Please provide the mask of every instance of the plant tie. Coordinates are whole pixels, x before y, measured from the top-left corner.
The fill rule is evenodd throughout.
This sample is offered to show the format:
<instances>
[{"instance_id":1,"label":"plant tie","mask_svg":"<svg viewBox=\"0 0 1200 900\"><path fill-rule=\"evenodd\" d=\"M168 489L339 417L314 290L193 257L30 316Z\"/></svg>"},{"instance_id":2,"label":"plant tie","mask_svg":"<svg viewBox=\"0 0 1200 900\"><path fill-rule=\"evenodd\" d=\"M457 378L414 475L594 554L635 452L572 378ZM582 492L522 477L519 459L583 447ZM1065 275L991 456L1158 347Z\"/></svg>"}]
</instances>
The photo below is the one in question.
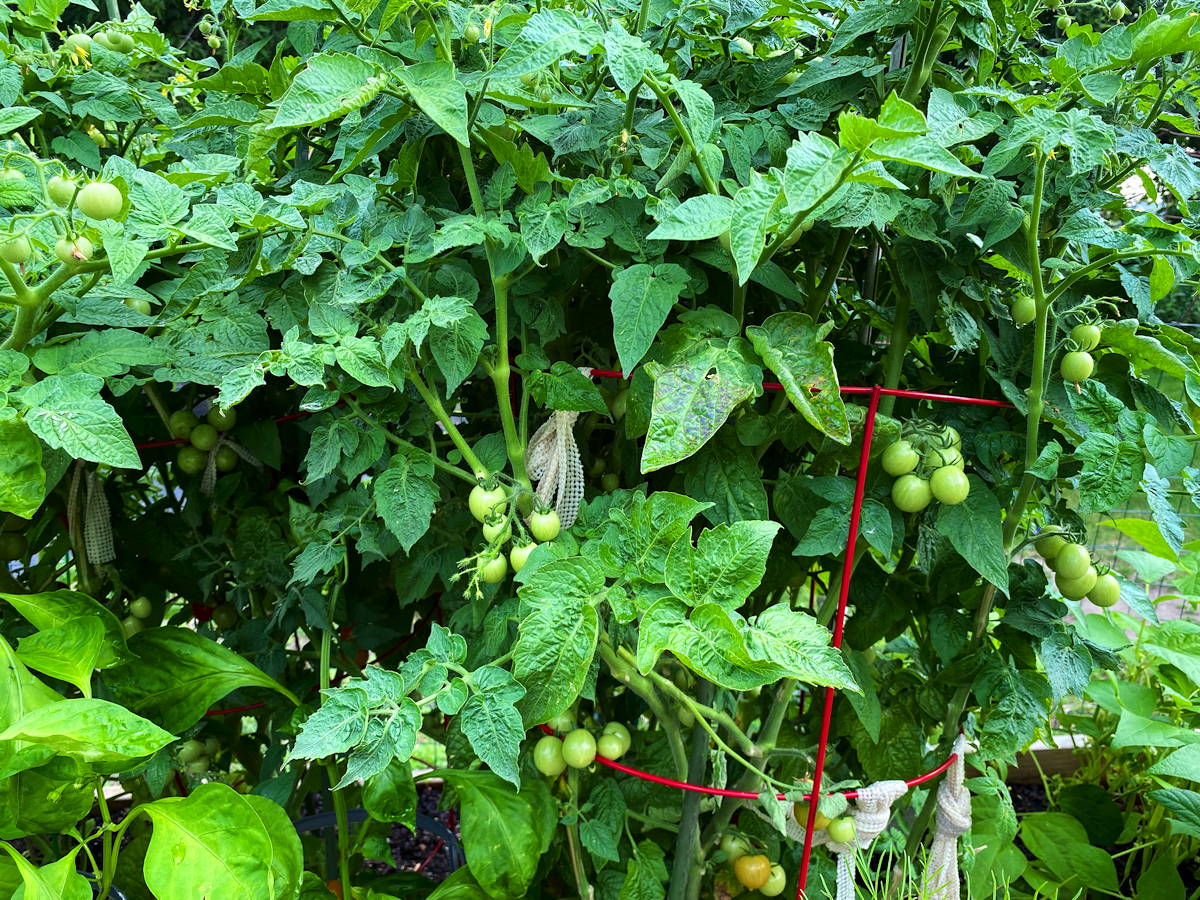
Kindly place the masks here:
<instances>
[{"instance_id":1,"label":"plant tie","mask_svg":"<svg viewBox=\"0 0 1200 900\"><path fill-rule=\"evenodd\" d=\"M583 495L584 474L579 452L573 433L573 427L580 413L576 411L556 411L552 412L550 418L536 430L529 444L526 454L526 467L530 476L537 480L536 493L544 504L554 507L564 528L570 528L575 522Z\"/></svg>"},{"instance_id":2,"label":"plant tie","mask_svg":"<svg viewBox=\"0 0 1200 900\"><path fill-rule=\"evenodd\" d=\"M972 823L970 795L964 785L965 755L973 749L967 746L965 736L960 734L954 746L955 759L938 789L937 798L936 828L930 855L925 872L920 896L932 900L959 900L960 894L958 863L958 837L970 829Z\"/></svg>"}]
</instances>

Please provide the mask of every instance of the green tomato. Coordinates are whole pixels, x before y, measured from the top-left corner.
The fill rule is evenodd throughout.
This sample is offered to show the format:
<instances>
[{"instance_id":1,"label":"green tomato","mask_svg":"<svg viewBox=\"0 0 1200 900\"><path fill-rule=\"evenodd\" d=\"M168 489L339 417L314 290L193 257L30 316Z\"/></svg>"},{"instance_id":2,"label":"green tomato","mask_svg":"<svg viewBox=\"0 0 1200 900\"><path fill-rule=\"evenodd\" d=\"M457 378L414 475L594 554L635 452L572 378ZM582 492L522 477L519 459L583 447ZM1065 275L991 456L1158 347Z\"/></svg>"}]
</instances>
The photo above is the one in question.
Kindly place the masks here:
<instances>
[{"instance_id":1,"label":"green tomato","mask_svg":"<svg viewBox=\"0 0 1200 900\"><path fill-rule=\"evenodd\" d=\"M915 470L920 460L920 455L910 442L906 440L898 440L888 446L882 456L882 467L887 474L896 477L907 474Z\"/></svg>"},{"instance_id":2,"label":"green tomato","mask_svg":"<svg viewBox=\"0 0 1200 900\"><path fill-rule=\"evenodd\" d=\"M176 464L179 469L186 474L193 475L197 474L204 470L207 462L207 454L193 446L187 445L180 449L177 457Z\"/></svg>"},{"instance_id":3,"label":"green tomato","mask_svg":"<svg viewBox=\"0 0 1200 900\"><path fill-rule=\"evenodd\" d=\"M590 732L580 727L567 734L563 741L562 753L567 765L578 769L585 768L592 764L597 754L597 742Z\"/></svg>"},{"instance_id":4,"label":"green tomato","mask_svg":"<svg viewBox=\"0 0 1200 900\"><path fill-rule=\"evenodd\" d=\"M32 254L32 246L28 238L24 235L19 235L0 242L0 258L15 265L21 265L27 262Z\"/></svg>"},{"instance_id":5,"label":"green tomato","mask_svg":"<svg viewBox=\"0 0 1200 900\"><path fill-rule=\"evenodd\" d=\"M230 603L225 602L218 605L214 608L212 615L212 621L220 630L227 630L233 627L237 624L239 617L236 608Z\"/></svg>"},{"instance_id":6,"label":"green tomato","mask_svg":"<svg viewBox=\"0 0 1200 900\"><path fill-rule=\"evenodd\" d=\"M962 441L960 433L952 426L946 425L941 430L941 442L944 447L953 447L961 449Z\"/></svg>"},{"instance_id":7,"label":"green tomato","mask_svg":"<svg viewBox=\"0 0 1200 900\"><path fill-rule=\"evenodd\" d=\"M564 734L573 730L576 725L576 720L573 714L567 710L550 719L545 725L551 728L557 733Z\"/></svg>"},{"instance_id":8,"label":"green tomato","mask_svg":"<svg viewBox=\"0 0 1200 900\"><path fill-rule=\"evenodd\" d=\"M65 237L58 240L55 246L55 253L59 260L65 264L71 266L91 259L94 251L93 243L85 236L77 236L73 240Z\"/></svg>"},{"instance_id":9,"label":"green tomato","mask_svg":"<svg viewBox=\"0 0 1200 900\"><path fill-rule=\"evenodd\" d=\"M130 614L140 619L146 619L150 617L153 611L152 605L148 598L140 597L134 600L130 603L129 610Z\"/></svg>"},{"instance_id":10,"label":"green tomato","mask_svg":"<svg viewBox=\"0 0 1200 900\"><path fill-rule=\"evenodd\" d=\"M511 535L511 527L507 518L502 518L494 523L485 522L482 528L482 532L485 539L489 544L498 540L502 543L507 541Z\"/></svg>"},{"instance_id":11,"label":"green tomato","mask_svg":"<svg viewBox=\"0 0 1200 900\"><path fill-rule=\"evenodd\" d=\"M75 205L78 210L90 218L98 220L107 220L116 217L120 212L124 204L124 198L120 189L115 185L107 182L98 181L89 183L80 188L75 200Z\"/></svg>"},{"instance_id":12,"label":"green tomato","mask_svg":"<svg viewBox=\"0 0 1200 900\"><path fill-rule=\"evenodd\" d=\"M765 885L770 880L771 872L771 862L767 856L760 854L743 856L734 862L734 873L739 882L749 890L757 890Z\"/></svg>"},{"instance_id":13,"label":"green tomato","mask_svg":"<svg viewBox=\"0 0 1200 900\"><path fill-rule=\"evenodd\" d=\"M928 506L932 498L932 492L928 481L913 474L906 474L897 479L893 484L891 494L894 505L903 512L911 513L921 511Z\"/></svg>"},{"instance_id":14,"label":"green tomato","mask_svg":"<svg viewBox=\"0 0 1200 900\"><path fill-rule=\"evenodd\" d=\"M1073 327L1070 334L1071 338L1081 351L1090 351L1096 349L1101 343L1102 333L1098 324L1084 323Z\"/></svg>"},{"instance_id":15,"label":"green tomato","mask_svg":"<svg viewBox=\"0 0 1200 900\"><path fill-rule=\"evenodd\" d=\"M522 570L531 554L538 545L532 542L520 547L514 547L510 550L509 557L510 564L514 573L518 573Z\"/></svg>"},{"instance_id":16,"label":"green tomato","mask_svg":"<svg viewBox=\"0 0 1200 900\"><path fill-rule=\"evenodd\" d=\"M222 446L216 451L215 466L219 472L229 472L234 470L237 466L239 458L236 452L230 446Z\"/></svg>"},{"instance_id":17,"label":"green tomato","mask_svg":"<svg viewBox=\"0 0 1200 900\"><path fill-rule=\"evenodd\" d=\"M1095 369L1095 363L1091 354L1085 351L1073 351L1064 355L1060 364L1060 372L1064 380L1073 383L1078 383L1090 377Z\"/></svg>"},{"instance_id":18,"label":"green tomato","mask_svg":"<svg viewBox=\"0 0 1200 900\"><path fill-rule=\"evenodd\" d=\"M796 803L793 808L793 815L797 823L803 828L807 828L808 817L810 810L810 805L806 803ZM829 817L822 813L818 807L814 820L814 830L822 830L827 828L832 821Z\"/></svg>"},{"instance_id":19,"label":"green tomato","mask_svg":"<svg viewBox=\"0 0 1200 900\"><path fill-rule=\"evenodd\" d=\"M465 27L463 34L463 39L469 43L476 43L480 40L481 34L479 26L474 24L470 24Z\"/></svg>"},{"instance_id":20,"label":"green tomato","mask_svg":"<svg viewBox=\"0 0 1200 900\"><path fill-rule=\"evenodd\" d=\"M786 874L782 866L778 864L773 864L771 870L771 875L766 883L758 890L762 895L768 897L776 897L783 893L787 882Z\"/></svg>"},{"instance_id":21,"label":"green tomato","mask_svg":"<svg viewBox=\"0 0 1200 900\"><path fill-rule=\"evenodd\" d=\"M1098 576L1095 584L1087 593L1087 598L1098 607L1107 608L1114 606L1120 598L1120 584L1117 578L1111 573L1106 573Z\"/></svg>"},{"instance_id":22,"label":"green tomato","mask_svg":"<svg viewBox=\"0 0 1200 900\"><path fill-rule=\"evenodd\" d=\"M24 535L18 532L2 532L0 536L0 560L15 560L22 559L28 554L28 542Z\"/></svg>"},{"instance_id":23,"label":"green tomato","mask_svg":"<svg viewBox=\"0 0 1200 900\"><path fill-rule=\"evenodd\" d=\"M152 310L151 304L143 298L126 298L123 302L125 306L139 313L144 316L152 316Z\"/></svg>"},{"instance_id":24,"label":"green tomato","mask_svg":"<svg viewBox=\"0 0 1200 900\"><path fill-rule=\"evenodd\" d=\"M1073 600L1080 600L1096 587L1099 577L1095 566L1089 566L1080 578L1066 578L1060 574L1056 575L1055 584L1064 597Z\"/></svg>"},{"instance_id":25,"label":"green tomato","mask_svg":"<svg viewBox=\"0 0 1200 900\"><path fill-rule=\"evenodd\" d=\"M970 488L969 480L962 470L955 466L944 466L935 470L930 479L929 485L934 498L946 505L956 505L963 502L969 494Z\"/></svg>"},{"instance_id":26,"label":"green tomato","mask_svg":"<svg viewBox=\"0 0 1200 900\"><path fill-rule=\"evenodd\" d=\"M620 479L617 473L609 472L603 475L601 479L601 487L607 493L611 493L617 490L620 485Z\"/></svg>"},{"instance_id":27,"label":"green tomato","mask_svg":"<svg viewBox=\"0 0 1200 900\"><path fill-rule=\"evenodd\" d=\"M122 632L127 640L145 628L144 621L132 616L127 616L121 622Z\"/></svg>"},{"instance_id":28,"label":"green tomato","mask_svg":"<svg viewBox=\"0 0 1200 900\"><path fill-rule=\"evenodd\" d=\"M1014 322L1018 325L1025 325L1033 322L1036 315L1036 304L1033 298L1027 295L1019 295L1010 308L1010 313Z\"/></svg>"},{"instance_id":29,"label":"green tomato","mask_svg":"<svg viewBox=\"0 0 1200 900\"><path fill-rule=\"evenodd\" d=\"M205 754L211 758L216 758L219 754L221 749L221 745L217 738L209 736L204 740Z\"/></svg>"},{"instance_id":30,"label":"green tomato","mask_svg":"<svg viewBox=\"0 0 1200 900\"><path fill-rule=\"evenodd\" d=\"M67 206L73 199L78 186L74 180L61 175L54 175L47 181L47 193L50 200L60 206Z\"/></svg>"},{"instance_id":31,"label":"green tomato","mask_svg":"<svg viewBox=\"0 0 1200 900\"><path fill-rule=\"evenodd\" d=\"M1115 21L1119 21L1129 14L1129 8L1122 2L1116 2L1110 6L1108 12L1111 19Z\"/></svg>"},{"instance_id":32,"label":"green tomato","mask_svg":"<svg viewBox=\"0 0 1200 900\"><path fill-rule=\"evenodd\" d=\"M182 743L176 753L179 762L188 763L198 759L205 755L206 749L204 743L195 739L191 739Z\"/></svg>"},{"instance_id":33,"label":"green tomato","mask_svg":"<svg viewBox=\"0 0 1200 900\"><path fill-rule=\"evenodd\" d=\"M780 79L781 82L787 85L791 85L798 79L801 72L797 69L793 69L784 74Z\"/></svg>"},{"instance_id":34,"label":"green tomato","mask_svg":"<svg viewBox=\"0 0 1200 900\"><path fill-rule=\"evenodd\" d=\"M508 569L508 564L506 558L501 554L497 554L484 562L480 567L480 577L483 582L490 584L495 584L501 582L506 576Z\"/></svg>"},{"instance_id":35,"label":"green tomato","mask_svg":"<svg viewBox=\"0 0 1200 900\"><path fill-rule=\"evenodd\" d=\"M206 415L206 421L219 432L225 432L231 430L237 422L237 414L235 409L231 408L226 410L213 405L208 411Z\"/></svg>"},{"instance_id":36,"label":"green tomato","mask_svg":"<svg viewBox=\"0 0 1200 900\"><path fill-rule=\"evenodd\" d=\"M726 854L728 861L732 864L749 853L751 848L749 842L742 836L732 833L727 833L722 836L719 844L720 850Z\"/></svg>"},{"instance_id":37,"label":"green tomato","mask_svg":"<svg viewBox=\"0 0 1200 900\"><path fill-rule=\"evenodd\" d=\"M1066 544L1055 556L1052 567L1056 573L1066 579L1076 579L1084 576L1091 564L1090 552L1081 544Z\"/></svg>"},{"instance_id":38,"label":"green tomato","mask_svg":"<svg viewBox=\"0 0 1200 900\"><path fill-rule=\"evenodd\" d=\"M563 749L563 741L557 737L545 734L535 745L533 756L535 766L542 774L552 778L561 775L566 767Z\"/></svg>"},{"instance_id":39,"label":"green tomato","mask_svg":"<svg viewBox=\"0 0 1200 900\"><path fill-rule=\"evenodd\" d=\"M936 467L955 467L961 469L964 465L964 460L960 449L954 445L945 447L930 449L927 454L927 462Z\"/></svg>"},{"instance_id":40,"label":"green tomato","mask_svg":"<svg viewBox=\"0 0 1200 900\"><path fill-rule=\"evenodd\" d=\"M1038 552L1045 560L1050 561L1054 560L1062 549L1067 545L1066 539L1061 534L1050 534L1036 540L1035 545Z\"/></svg>"},{"instance_id":41,"label":"green tomato","mask_svg":"<svg viewBox=\"0 0 1200 900\"><path fill-rule=\"evenodd\" d=\"M216 445L219 439L219 434L214 427L206 423L195 425L190 435L190 440L193 446L202 451L211 451Z\"/></svg>"},{"instance_id":42,"label":"green tomato","mask_svg":"<svg viewBox=\"0 0 1200 900\"><path fill-rule=\"evenodd\" d=\"M831 841L844 844L852 843L856 836L856 824L854 818L850 816L843 816L832 821L827 828L827 832Z\"/></svg>"},{"instance_id":43,"label":"green tomato","mask_svg":"<svg viewBox=\"0 0 1200 900\"><path fill-rule=\"evenodd\" d=\"M602 735L613 735L620 739L623 744L625 752L629 749L632 743L632 737L627 727L619 722L614 721L606 723L602 731Z\"/></svg>"},{"instance_id":44,"label":"green tomato","mask_svg":"<svg viewBox=\"0 0 1200 900\"><path fill-rule=\"evenodd\" d=\"M597 742L598 754L599 755L610 760L618 760L625 752L627 748L622 740L616 735L611 734L601 735Z\"/></svg>"},{"instance_id":45,"label":"green tomato","mask_svg":"<svg viewBox=\"0 0 1200 900\"><path fill-rule=\"evenodd\" d=\"M0 170L0 181L25 181L26 177L24 173L18 169L5 167Z\"/></svg>"},{"instance_id":46,"label":"green tomato","mask_svg":"<svg viewBox=\"0 0 1200 900\"><path fill-rule=\"evenodd\" d=\"M471 491L469 498L469 507L472 514L478 521L482 522L490 515L501 515L505 512L507 495L503 488L499 485L489 489L477 484Z\"/></svg>"},{"instance_id":47,"label":"green tomato","mask_svg":"<svg viewBox=\"0 0 1200 900\"><path fill-rule=\"evenodd\" d=\"M200 778L208 774L211 764L208 757L203 756L184 765L185 774L195 778Z\"/></svg>"},{"instance_id":48,"label":"green tomato","mask_svg":"<svg viewBox=\"0 0 1200 900\"><path fill-rule=\"evenodd\" d=\"M116 52L127 53L134 48L134 43L132 38L118 31L112 30L97 33L95 40L103 46Z\"/></svg>"},{"instance_id":49,"label":"green tomato","mask_svg":"<svg viewBox=\"0 0 1200 900\"><path fill-rule=\"evenodd\" d=\"M554 509L546 512L534 512L530 517L528 522L530 531L534 539L540 542L553 541L561 531L561 522L558 514Z\"/></svg>"},{"instance_id":50,"label":"green tomato","mask_svg":"<svg viewBox=\"0 0 1200 900\"><path fill-rule=\"evenodd\" d=\"M69 53L86 58L90 53L93 41L91 37L84 33L74 33L67 36L63 42L63 46Z\"/></svg>"},{"instance_id":51,"label":"green tomato","mask_svg":"<svg viewBox=\"0 0 1200 900\"><path fill-rule=\"evenodd\" d=\"M1072 18L1069 15L1064 14L1057 16L1056 23L1058 29L1065 32L1070 27L1073 22Z\"/></svg>"},{"instance_id":52,"label":"green tomato","mask_svg":"<svg viewBox=\"0 0 1200 900\"><path fill-rule=\"evenodd\" d=\"M168 427L172 436L178 439L185 439L189 437L192 431L199 421L197 416L190 410L177 410L171 414L168 420Z\"/></svg>"},{"instance_id":53,"label":"green tomato","mask_svg":"<svg viewBox=\"0 0 1200 900\"><path fill-rule=\"evenodd\" d=\"M730 53L740 53L751 56L755 55L755 45L745 37L739 36L732 39L729 44Z\"/></svg>"}]
</instances>

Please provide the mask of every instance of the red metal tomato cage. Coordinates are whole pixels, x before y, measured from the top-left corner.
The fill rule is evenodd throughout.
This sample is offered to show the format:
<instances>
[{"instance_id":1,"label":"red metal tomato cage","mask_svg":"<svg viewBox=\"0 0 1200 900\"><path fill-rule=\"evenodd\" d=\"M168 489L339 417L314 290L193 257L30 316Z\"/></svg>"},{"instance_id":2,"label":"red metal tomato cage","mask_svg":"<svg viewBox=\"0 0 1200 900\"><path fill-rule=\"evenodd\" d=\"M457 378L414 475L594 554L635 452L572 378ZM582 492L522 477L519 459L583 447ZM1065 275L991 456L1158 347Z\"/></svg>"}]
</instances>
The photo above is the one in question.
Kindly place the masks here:
<instances>
[{"instance_id":1,"label":"red metal tomato cage","mask_svg":"<svg viewBox=\"0 0 1200 900\"><path fill-rule=\"evenodd\" d=\"M841 386L839 391L845 395L867 396L869 400L863 427L863 434L838 598L831 645L838 649L842 645L846 612L853 571L853 560L858 536L874 429L880 398L890 396L929 401L1004 408L1012 408L1007 401L882 387ZM813 776L813 792L805 797L810 801L819 795L825 767L835 694L833 687L826 687L825 692ZM641 771L598 756L598 762L618 771L652 782L691 791L727 797L756 799L758 794L688 784ZM810 865L818 803L809 802L805 837L797 883L796 900L803 900ZM955 760L957 754L951 754L942 764L930 771L905 781L911 787L930 781L945 772ZM623 373L606 370L591 370L594 377L624 378ZM782 384L764 381L763 387L768 390L782 390ZM847 791L842 794L851 799L857 796L857 791ZM552 733L545 725L542 730Z\"/></svg>"},{"instance_id":2,"label":"red metal tomato cage","mask_svg":"<svg viewBox=\"0 0 1200 900\"><path fill-rule=\"evenodd\" d=\"M869 397L863 428L863 435L854 493L831 644L836 648L842 647L846 611L853 572L853 561L859 530L875 424L880 398L889 396L928 401L1011 409L1012 403L1000 400L883 387L843 386L838 389L844 395ZM609 768L643 780L670 787L710 795L743 799L757 799L757 793L690 784L643 771L597 755L596 762ZM812 782L812 792L805 797L810 801L819 796L825 768L835 692L831 686L825 690ZM809 802L806 832L797 884L796 900L803 900L810 865L818 804ZM952 754L934 769L905 781L908 786L913 787L933 780L946 771L957 758ZM208 717L257 709L265 704L258 703L247 706L208 711ZM618 371L593 369L589 373L594 377L625 379L626 375ZM184 444L187 440L165 440L136 445L139 449ZM305 417L308 413L302 412L277 418L276 423ZM776 382L763 382L764 390L783 391L783 386ZM857 796L857 791L844 791L842 795L851 800ZM540 729L549 735L554 733L547 725L540 725ZM785 795L777 794L778 799L786 799Z\"/></svg>"}]
</instances>

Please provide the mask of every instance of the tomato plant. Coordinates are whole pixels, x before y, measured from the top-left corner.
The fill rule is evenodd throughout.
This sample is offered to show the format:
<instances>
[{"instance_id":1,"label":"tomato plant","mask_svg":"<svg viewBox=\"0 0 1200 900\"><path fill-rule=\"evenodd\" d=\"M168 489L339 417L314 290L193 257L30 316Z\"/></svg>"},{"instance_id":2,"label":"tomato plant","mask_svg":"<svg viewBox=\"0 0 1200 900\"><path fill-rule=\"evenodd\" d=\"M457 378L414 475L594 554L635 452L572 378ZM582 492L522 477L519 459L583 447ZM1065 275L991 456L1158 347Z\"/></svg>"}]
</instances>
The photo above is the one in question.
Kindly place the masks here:
<instances>
[{"instance_id":1,"label":"tomato plant","mask_svg":"<svg viewBox=\"0 0 1200 900\"><path fill-rule=\"evenodd\" d=\"M795 889L801 851L793 836L820 757L828 764L816 821L834 840L854 823L840 790L929 771L963 731L975 746L975 803L993 814L970 835L975 849L1011 844L1007 764L1081 703L1118 705L1097 688L1122 661L1108 616L1155 617L1129 566L1091 551L1106 515L1158 560L1184 560L1189 539L1174 499L1195 504L1200 340L1167 316L1195 291L1199 27L1193 4L848 0L835 3L319 3L312 0L82 5L31 1L0 6L0 479L0 893L254 898L406 897L460 900L570 897L687 899ZM1197 848L1185 822L1193 788L1165 780L1128 807L1158 831L1152 854L1097 851L1130 869L1088 890L1137 897L1142 874L1165 885ZM435 794L454 809L466 865L438 884L380 872L395 825L412 828ZM1045 892L1046 865L980 849L971 881L1021 899ZM886 847L919 860L936 807L923 784L898 803ZM816 898L835 867L819 848L806 891ZM295 830L316 808L333 816L326 836ZM1173 643L1162 670L1195 671ZM825 689L840 695L821 741ZM1111 515L1145 497L1145 518Z\"/></svg>"}]
</instances>

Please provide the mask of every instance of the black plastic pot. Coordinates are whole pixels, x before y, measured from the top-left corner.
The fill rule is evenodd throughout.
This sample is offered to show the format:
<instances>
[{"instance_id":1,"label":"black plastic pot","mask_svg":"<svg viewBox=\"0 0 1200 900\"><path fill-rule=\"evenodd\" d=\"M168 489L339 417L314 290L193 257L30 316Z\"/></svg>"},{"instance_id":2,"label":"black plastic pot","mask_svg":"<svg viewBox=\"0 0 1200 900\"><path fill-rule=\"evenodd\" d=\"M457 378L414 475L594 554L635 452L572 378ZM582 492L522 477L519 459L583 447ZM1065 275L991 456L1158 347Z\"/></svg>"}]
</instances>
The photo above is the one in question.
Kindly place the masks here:
<instances>
[{"instance_id":1,"label":"black plastic pot","mask_svg":"<svg viewBox=\"0 0 1200 900\"><path fill-rule=\"evenodd\" d=\"M465 864L464 854L456 836L440 821L424 814L417 812L415 821L417 829L431 833L444 842L451 870L459 868ZM297 832L328 831L329 848L331 855L331 863L336 863L336 817L334 812L328 811L304 817L293 822ZM359 823L367 820L368 815L364 808L348 810L347 817L349 823Z\"/></svg>"}]
</instances>

